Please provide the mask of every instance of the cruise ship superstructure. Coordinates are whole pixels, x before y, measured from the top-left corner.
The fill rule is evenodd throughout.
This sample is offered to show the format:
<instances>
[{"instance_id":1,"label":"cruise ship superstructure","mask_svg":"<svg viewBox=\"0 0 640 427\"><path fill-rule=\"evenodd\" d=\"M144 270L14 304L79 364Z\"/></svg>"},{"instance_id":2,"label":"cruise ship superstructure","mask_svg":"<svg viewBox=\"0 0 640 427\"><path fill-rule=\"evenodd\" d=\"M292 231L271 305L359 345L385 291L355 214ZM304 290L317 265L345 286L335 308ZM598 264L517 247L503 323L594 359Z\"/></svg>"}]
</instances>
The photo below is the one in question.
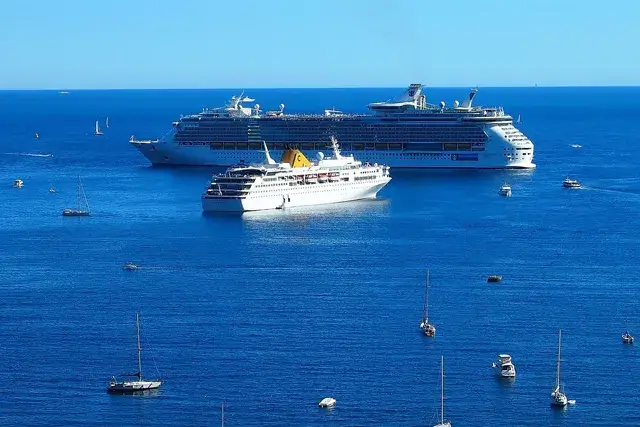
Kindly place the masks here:
<instances>
[{"instance_id":1,"label":"cruise ship superstructure","mask_svg":"<svg viewBox=\"0 0 640 427\"><path fill-rule=\"evenodd\" d=\"M164 137L154 140L140 140L132 136L130 142L154 164L229 166L241 162L257 162L263 158L262 141L275 156L281 156L286 148L293 145L305 152L315 152L324 149L330 136L335 135L339 140L344 153L354 155L363 161L385 164L395 168L469 168L474 169L535 168L533 142L514 126L512 117L504 112L502 107L488 108L472 105L478 89L472 89L464 102L455 101L450 107L441 101L438 105L428 104L421 84L411 84L401 95L390 101L369 103L367 114L350 114L334 109L325 110L323 114L287 114L282 103L277 111L263 112L253 99L243 96L233 97L226 107L204 110L200 113L181 117Z\"/></svg>"},{"instance_id":2,"label":"cruise ship superstructure","mask_svg":"<svg viewBox=\"0 0 640 427\"><path fill-rule=\"evenodd\" d=\"M225 173L215 174L202 197L203 212L225 211L230 212L239 212L287 208L301 206L317 205L376 198L377 194L391 179L388 166L376 164L363 163L350 156L342 156L336 139L331 137L332 156L325 157L323 152L317 153L317 161L310 162L302 152L293 148L286 149L280 162L275 162L271 157L267 146L263 142L265 161L259 164L239 164L228 169Z\"/></svg>"}]
</instances>

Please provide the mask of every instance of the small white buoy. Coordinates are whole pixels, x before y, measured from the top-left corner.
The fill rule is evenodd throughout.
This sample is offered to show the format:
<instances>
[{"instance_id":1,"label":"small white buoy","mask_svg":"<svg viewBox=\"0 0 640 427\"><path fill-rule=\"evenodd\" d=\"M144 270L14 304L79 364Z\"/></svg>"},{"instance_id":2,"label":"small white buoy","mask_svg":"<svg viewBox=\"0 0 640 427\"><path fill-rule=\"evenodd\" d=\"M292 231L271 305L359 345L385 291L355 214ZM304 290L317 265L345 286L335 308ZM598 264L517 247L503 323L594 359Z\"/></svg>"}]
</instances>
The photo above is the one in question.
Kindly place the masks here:
<instances>
[{"instance_id":1,"label":"small white buoy","mask_svg":"<svg viewBox=\"0 0 640 427\"><path fill-rule=\"evenodd\" d=\"M335 406L336 402L337 401L333 398L331 397L327 397L323 399L318 403L318 405L319 407L324 408L330 408Z\"/></svg>"}]
</instances>

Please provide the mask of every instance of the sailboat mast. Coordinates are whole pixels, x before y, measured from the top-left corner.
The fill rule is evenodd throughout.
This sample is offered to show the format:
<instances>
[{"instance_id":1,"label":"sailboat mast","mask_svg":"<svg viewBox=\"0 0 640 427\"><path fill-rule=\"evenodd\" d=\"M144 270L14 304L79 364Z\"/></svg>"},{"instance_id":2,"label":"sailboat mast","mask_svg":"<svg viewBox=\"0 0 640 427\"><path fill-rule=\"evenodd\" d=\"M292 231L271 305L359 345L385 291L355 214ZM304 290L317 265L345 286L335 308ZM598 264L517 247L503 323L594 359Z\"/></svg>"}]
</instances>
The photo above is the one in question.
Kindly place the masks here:
<instances>
[{"instance_id":1,"label":"sailboat mast","mask_svg":"<svg viewBox=\"0 0 640 427\"><path fill-rule=\"evenodd\" d=\"M441 424L444 424L444 365L443 356L441 356Z\"/></svg>"},{"instance_id":2,"label":"sailboat mast","mask_svg":"<svg viewBox=\"0 0 640 427\"><path fill-rule=\"evenodd\" d=\"M427 272L426 289L425 302L424 311L425 323L428 323L428 319L429 319L428 315L429 299L429 289L430 275L430 271L428 268Z\"/></svg>"},{"instance_id":3,"label":"sailboat mast","mask_svg":"<svg viewBox=\"0 0 640 427\"><path fill-rule=\"evenodd\" d=\"M561 328L559 331L558 357L557 355L557 372L556 385L556 389L559 389L560 385L560 370L561 350Z\"/></svg>"},{"instance_id":4,"label":"sailboat mast","mask_svg":"<svg viewBox=\"0 0 640 427\"><path fill-rule=\"evenodd\" d=\"M77 210L80 210L81 208L81 194L80 196L81 190L81 184L80 177L78 174L78 178L77 195Z\"/></svg>"},{"instance_id":5,"label":"sailboat mast","mask_svg":"<svg viewBox=\"0 0 640 427\"><path fill-rule=\"evenodd\" d=\"M224 404L222 404L221 407L221 426L224 427Z\"/></svg>"},{"instance_id":6,"label":"sailboat mast","mask_svg":"<svg viewBox=\"0 0 640 427\"><path fill-rule=\"evenodd\" d=\"M140 336L139 317L139 313L136 312L136 316L137 336L137 341L138 361L138 368L139 380L142 380L141 365L141 351Z\"/></svg>"}]
</instances>

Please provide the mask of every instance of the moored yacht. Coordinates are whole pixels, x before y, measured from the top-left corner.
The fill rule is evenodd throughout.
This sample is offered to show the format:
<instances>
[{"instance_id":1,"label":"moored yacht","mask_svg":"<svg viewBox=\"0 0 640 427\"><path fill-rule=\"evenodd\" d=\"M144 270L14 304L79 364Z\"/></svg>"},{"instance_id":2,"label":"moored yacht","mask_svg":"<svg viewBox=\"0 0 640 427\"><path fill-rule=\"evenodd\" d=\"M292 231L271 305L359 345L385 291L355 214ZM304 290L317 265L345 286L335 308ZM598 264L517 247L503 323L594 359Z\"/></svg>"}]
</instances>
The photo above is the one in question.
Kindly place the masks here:
<instances>
[{"instance_id":1,"label":"moored yacht","mask_svg":"<svg viewBox=\"0 0 640 427\"><path fill-rule=\"evenodd\" d=\"M497 361L492 364L493 367L497 375L503 378L515 378L516 374L516 370L511 357L509 354L499 354Z\"/></svg>"},{"instance_id":2,"label":"moored yacht","mask_svg":"<svg viewBox=\"0 0 640 427\"><path fill-rule=\"evenodd\" d=\"M557 359L557 363L556 382L555 387L550 397L550 404L553 406L558 406L563 407L570 403L575 403L575 401L569 401L565 393L560 381L561 343L561 330L559 330L558 352Z\"/></svg>"},{"instance_id":3,"label":"moored yacht","mask_svg":"<svg viewBox=\"0 0 640 427\"><path fill-rule=\"evenodd\" d=\"M265 143L263 143L265 158L264 163L248 165L241 164L230 168L224 173L214 175L202 198L203 211L208 212L218 211L237 212L278 209L300 206L317 205L376 198L377 194L391 179L388 166L360 162L349 156L342 156L337 140L331 136L332 156L326 157L321 151L317 155L317 161L311 162L299 150L292 148L286 150L279 164L273 160Z\"/></svg>"},{"instance_id":4,"label":"moored yacht","mask_svg":"<svg viewBox=\"0 0 640 427\"><path fill-rule=\"evenodd\" d=\"M23 186L23 181L20 179L15 179L13 185L14 188L22 188Z\"/></svg>"},{"instance_id":5,"label":"moored yacht","mask_svg":"<svg viewBox=\"0 0 640 427\"><path fill-rule=\"evenodd\" d=\"M634 337L627 331L623 334L622 335L622 339L623 343L628 344L632 344L634 341Z\"/></svg>"}]
</instances>

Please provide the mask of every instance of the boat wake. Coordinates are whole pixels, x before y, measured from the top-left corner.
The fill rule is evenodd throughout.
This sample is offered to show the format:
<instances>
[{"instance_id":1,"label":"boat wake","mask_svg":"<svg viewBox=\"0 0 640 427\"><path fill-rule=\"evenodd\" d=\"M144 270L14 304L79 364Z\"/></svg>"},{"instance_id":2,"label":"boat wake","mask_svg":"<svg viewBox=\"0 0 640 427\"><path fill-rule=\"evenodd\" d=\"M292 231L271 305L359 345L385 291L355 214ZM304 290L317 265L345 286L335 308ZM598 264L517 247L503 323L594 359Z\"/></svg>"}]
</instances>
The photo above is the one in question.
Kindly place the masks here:
<instances>
[{"instance_id":1,"label":"boat wake","mask_svg":"<svg viewBox=\"0 0 640 427\"><path fill-rule=\"evenodd\" d=\"M27 156L32 157L53 157L53 154L49 154L29 153L2 153L5 155Z\"/></svg>"}]
</instances>

